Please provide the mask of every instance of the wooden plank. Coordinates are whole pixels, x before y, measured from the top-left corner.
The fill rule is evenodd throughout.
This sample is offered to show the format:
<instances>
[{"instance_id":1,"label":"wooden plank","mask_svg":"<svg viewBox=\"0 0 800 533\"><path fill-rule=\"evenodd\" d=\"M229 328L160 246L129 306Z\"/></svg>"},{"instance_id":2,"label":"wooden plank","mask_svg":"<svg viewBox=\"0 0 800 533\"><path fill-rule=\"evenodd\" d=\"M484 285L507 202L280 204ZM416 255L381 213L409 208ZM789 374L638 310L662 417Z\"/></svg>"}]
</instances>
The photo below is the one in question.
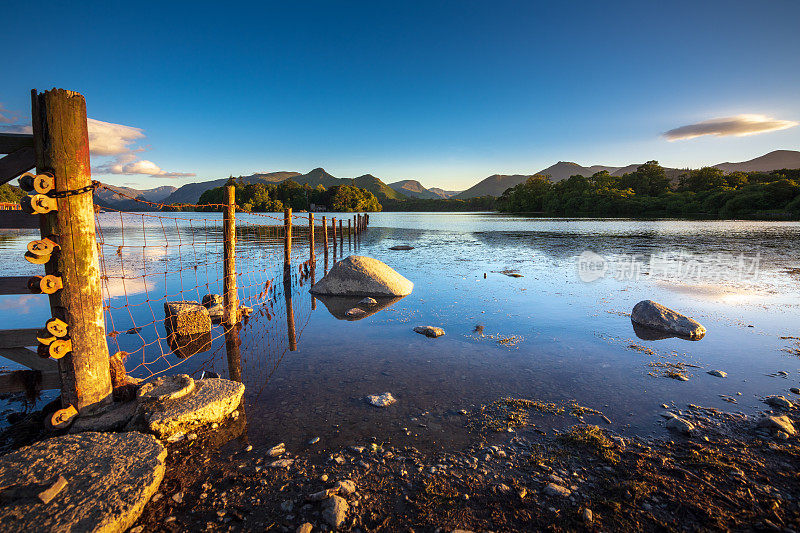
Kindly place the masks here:
<instances>
[{"instance_id":1,"label":"wooden plank","mask_svg":"<svg viewBox=\"0 0 800 533\"><path fill-rule=\"evenodd\" d=\"M52 359L46 359L41 357L34 351L27 348L8 348L4 349L0 349L0 356L34 370L39 370L43 372L58 372L58 365L56 361Z\"/></svg>"},{"instance_id":2,"label":"wooden plank","mask_svg":"<svg viewBox=\"0 0 800 533\"><path fill-rule=\"evenodd\" d=\"M0 394L4 394L22 392L26 392L25 387L18 374L13 373L0 374ZM59 389L61 385L60 377L58 372L43 372L41 376L41 382L36 386L36 390L46 390Z\"/></svg>"},{"instance_id":3,"label":"wooden plank","mask_svg":"<svg viewBox=\"0 0 800 533\"><path fill-rule=\"evenodd\" d=\"M31 215L19 210L0 210L0 229L38 229L40 226L40 215Z\"/></svg>"},{"instance_id":4,"label":"wooden plank","mask_svg":"<svg viewBox=\"0 0 800 533\"><path fill-rule=\"evenodd\" d=\"M9 154L22 148L33 147L33 134L5 133L0 133L0 154Z\"/></svg>"},{"instance_id":5,"label":"wooden plank","mask_svg":"<svg viewBox=\"0 0 800 533\"><path fill-rule=\"evenodd\" d=\"M27 287L27 283L30 276L4 276L0 278L0 295L23 295L31 294Z\"/></svg>"},{"instance_id":6,"label":"wooden plank","mask_svg":"<svg viewBox=\"0 0 800 533\"><path fill-rule=\"evenodd\" d=\"M31 147L24 147L11 153L0 159L0 184L7 183L27 171L35 167L35 150Z\"/></svg>"},{"instance_id":7,"label":"wooden plank","mask_svg":"<svg viewBox=\"0 0 800 533\"><path fill-rule=\"evenodd\" d=\"M39 330L37 329L8 329L6 330L0 330L0 349L30 346L34 346L38 344L36 337Z\"/></svg>"}]
</instances>

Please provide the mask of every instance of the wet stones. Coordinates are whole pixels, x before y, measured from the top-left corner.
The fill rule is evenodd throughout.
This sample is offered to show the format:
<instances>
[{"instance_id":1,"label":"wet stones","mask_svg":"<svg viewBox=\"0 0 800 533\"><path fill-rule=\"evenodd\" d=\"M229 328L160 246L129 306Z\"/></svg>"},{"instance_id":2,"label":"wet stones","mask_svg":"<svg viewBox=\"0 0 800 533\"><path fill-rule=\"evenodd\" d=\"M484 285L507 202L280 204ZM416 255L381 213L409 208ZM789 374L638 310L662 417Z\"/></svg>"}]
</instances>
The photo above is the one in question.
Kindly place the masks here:
<instances>
[{"instance_id":1,"label":"wet stones","mask_svg":"<svg viewBox=\"0 0 800 533\"><path fill-rule=\"evenodd\" d=\"M145 505L157 490L165 471L166 448L152 436L136 432L118 434L87 432L76 435L66 435L45 440L0 457L0 486L4 487L0 516L3 531L83 531L106 532L127 530L140 515Z\"/></svg>"},{"instance_id":2,"label":"wet stones","mask_svg":"<svg viewBox=\"0 0 800 533\"><path fill-rule=\"evenodd\" d=\"M208 294L203 296L201 303L208 311L209 315L213 321L222 321L224 314L224 299L222 295L214 294Z\"/></svg>"},{"instance_id":3,"label":"wet stones","mask_svg":"<svg viewBox=\"0 0 800 533\"><path fill-rule=\"evenodd\" d=\"M685 435L691 435L697 428L689 421L677 416L673 416L667 421L666 426L668 429L677 433Z\"/></svg>"},{"instance_id":4,"label":"wet stones","mask_svg":"<svg viewBox=\"0 0 800 533\"><path fill-rule=\"evenodd\" d=\"M390 392L384 392L386 393L375 395L370 395L365 398L371 405L378 407L387 407L391 405L397 401Z\"/></svg>"},{"instance_id":5,"label":"wet stones","mask_svg":"<svg viewBox=\"0 0 800 533\"><path fill-rule=\"evenodd\" d=\"M654 330L692 339L699 340L705 335L706 329L696 321L664 306L651 300L644 300L635 305L631 315L631 319L634 323Z\"/></svg>"},{"instance_id":6,"label":"wet stones","mask_svg":"<svg viewBox=\"0 0 800 533\"><path fill-rule=\"evenodd\" d=\"M758 427L767 429L773 432L783 432L788 435L792 436L798 434L791 420L785 415L780 416L767 416L760 420L758 424Z\"/></svg>"},{"instance_id":7,"label":"wet stones","mask_svg":"<svg viewBox=\"0 0 800 533\"><path fill-rule=\"evenodd\" d=\"M414 332L424 335L427 337L434 338L445 335L445 331L441 328L432 326L418 326L413 328Z\"/></svg>"},{"instance_id":8,"label":"wet stones","mask_svg":"<svg viewBox=\"0 0 800 533\"><path fill-rule=\"evenodd\" d=\"M549 483L543 490L544 493L549 496L556 497L566 498L571 495L571 491L565 487L561 485L554 483Z\"/></svg>"},{"instance_id":9,"label":"wet stones","mask_svg":"<svg viewBox=\"0 0 800 533\"><path fill-rule=\"evenodd\" d=\"M268 449L266 453L268 457L277 457L285 453L285 443L280 443Z\"/></svg>"},{"instance_id":10,"label":"wet stones","mask_svg":"<svg viewBox=\"0 0 800 533\"><path fill-rule=\"evenodd\" d=\"M787 410L793 408L794 404L783 396L773 395L775 396L770 396L764 399L764 403L773 407Z\"/></svg>"},{"instance_id":11,"label":"wet stones","mask_svg":"<svg viewBox=\"0 0 800 533\"><path fill-rule=\"evenodd\" d=\"M405 296L411 293L413 289L413 283L382 262L374 258L359 256L349 256L335 264L331 269L311 290L312 294L348 296Z\"/></svg>"}]
</instances>

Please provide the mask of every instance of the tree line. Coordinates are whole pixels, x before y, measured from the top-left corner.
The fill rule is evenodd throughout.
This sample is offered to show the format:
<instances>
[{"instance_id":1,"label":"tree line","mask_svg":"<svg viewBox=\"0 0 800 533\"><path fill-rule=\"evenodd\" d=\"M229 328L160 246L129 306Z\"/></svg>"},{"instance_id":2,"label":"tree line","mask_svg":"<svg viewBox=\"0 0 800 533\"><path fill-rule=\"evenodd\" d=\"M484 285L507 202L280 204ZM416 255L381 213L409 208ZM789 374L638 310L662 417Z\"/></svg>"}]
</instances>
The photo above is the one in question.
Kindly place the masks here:
<instances>
[{"instance_id":1,"label":"tree line","mask_svg":"<svg viewBox=\"0 0 800 533\"><path fill-rule=\"evenodd\" d=\"M349 185L336 185L326 189L322 184L312 188L309 184L301 185L291 179L285 180L277 184L259 182L253 183L246 183L239 179L234 180L236 203L246 212L279 212L287 208L295 210L310 210L312 206L323 206L327 211L340 212L349 212L364 211L368 212L381 211L382 207L374 195L365 189ZM198 205L221 204L225 202L225 185L202 192Z\"/></svg>"},{"instance_id":2,"label":"tree line","mask_svg":"<svg viewBox=\"0 0 800 533\"><path fill-rule=\"evenodd\" d=\"M636 171L620 176L612 176L606 171L598 172L589 177L578 175L553 183L548 176L534 175L525 182L507 190L497 199L496 210L503 212L521 212L558 216L694 217L702 216L723 218L800 219L800 169L786 169L769 172L736 172L726 173L714 166L689 171L672 182L657 161L650 161L638 167Z\"/></svg>"}]
</instances>

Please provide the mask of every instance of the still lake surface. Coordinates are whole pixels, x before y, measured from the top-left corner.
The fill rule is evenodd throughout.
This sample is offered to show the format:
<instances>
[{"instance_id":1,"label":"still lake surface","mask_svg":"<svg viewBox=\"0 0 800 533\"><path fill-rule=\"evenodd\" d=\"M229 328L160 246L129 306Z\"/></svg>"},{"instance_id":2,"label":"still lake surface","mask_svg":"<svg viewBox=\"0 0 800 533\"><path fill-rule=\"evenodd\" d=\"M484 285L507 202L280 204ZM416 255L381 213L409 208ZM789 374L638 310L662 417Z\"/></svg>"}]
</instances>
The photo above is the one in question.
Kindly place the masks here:
<instances>
[{"instance_id":1,"label":"still lake surface","mask_svg":"<svg viewBox=\"0 0 800 533\"><path fill-rule=\"evenodd\" d=\"M342 306L316 300L308 292L311 281L298 265L309 258L308 238L301 231L294 242L292 272L288 285L283 280L281 240L277 229L260 230L257 225L280 223L257 215L238 214L237 268L242 301L255 309L240 332L242 381L246 384L247 437L254 444L286 443L299 448L316 436L324 446L350 445L371 439L426 448L459 446L470 439L460 412L508 396L558 402L573 402L602 411L624 434L663 434L661 404L694 404L752 415L763 408L763 395L785 394L798 384L800 320L800 264L800 222L591 219L545 219L482 213L373 213L367 230L357 242L345 240L335 256L362 255L378 258L415 283L412 294L359 321L341 320ZM109 339L110 351L129 351L128 368L136 376L146 378L157 372L199 374L204 370L229 375L222 326L215 326L211 348L182 360L170 352L163 326L163 300L199 300L205 293L221 293L221 239L218 213L177 213L175 219L149 215L103 213L98 216L106 277L107 330L119 332ZM643 299L653 299L700 321L709 331L701 341L640 339L634 331L628 313ZM51 315L44 296L0 296L0 317L4 328L37 327ZM1 275L41 275L41 268L27 263L21 256L36 231L0 232ZM399 402L382 410L365 403L364 396L389 391ZM447 335L431 340L411 330L418 325L443 326ZM321 235L317 236L315 279L325 270ZM573 424L574 419L541 419L541 428ZM0 402L0 411L19 410L21 403L13 398ZM287 314L294 316L296 350L289 341ZM689 381L672 380L664 374L677 367ZM725 380L705 373L713 368L729 373ZM399 243L414 246L412 251L388 250ZM19 368L0 358L0 368ZM586 421L604 424L591 414ZM50 391L37 404L54 396Z\"/></svg>"}]
</instances>

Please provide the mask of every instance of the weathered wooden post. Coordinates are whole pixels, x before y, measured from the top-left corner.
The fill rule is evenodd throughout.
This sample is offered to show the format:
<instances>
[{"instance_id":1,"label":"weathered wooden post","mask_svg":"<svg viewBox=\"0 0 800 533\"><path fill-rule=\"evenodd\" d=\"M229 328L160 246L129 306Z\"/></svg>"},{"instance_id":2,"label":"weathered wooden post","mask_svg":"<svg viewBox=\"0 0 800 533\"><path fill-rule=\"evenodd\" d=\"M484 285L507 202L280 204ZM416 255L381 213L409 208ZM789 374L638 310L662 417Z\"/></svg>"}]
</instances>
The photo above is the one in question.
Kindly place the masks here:
<instances>
[{"instance_id":1,"label":"weathered wooden post","mask_svg":"<svg viewBox=\"0 0 800 533\"><path fill-rule=\"evenodd\" d=\"M296 333L292 297L292 291L291 270L288 264L284 269L284 278L283 276L284 291L287 319L287 334L290 351L296 351L297 347L296 338Z\"/></svg>"},{"instance_id":2,"label":"weathered wooden post","mask_svg":"<svg viewBox=\"0 0 800 533\"><path fill-rule=\"evenodd\" d=\"M235 326L239 321L237 285L235 261L236 232L235 223L235 214L236 204L234 183L232 179L226 184L226 204L223 219L224 251L223 293L224 311L223 319L227 328Z\"/></svg>"},{"instance_id":3,"label":"weathered wooden post","mask_svg":"<svg viewBox=\"0 0 800 533\"><path fill-rule=\"evenodd\" d=\"M343 222L340 218L339 223L339 235L341 248L343 248L344 242Z\"/></svg>"},{"instance_id":4,"label":"weathered wooden post","mask_svg":"<svg viewBox=\"0 0 800 533\"><path fill-rule=\"evenodd\" d=\"M310 259L313 263L315 260L315 236L314 217L313 213L309 213L309 233Z\"/></svg>"},{"instance_id":5,"label":"weathered wooden post","mask_svg":"<svg viewBox=\"0 0 800 533\"><path fill-rule=\"evenodd\" d=\"M325 216L323 216L322 219L323 238L324 248L324 254L327 258L328 252L328 228L327 221Z\"/></svg>"},{"instance_id":6,"label":"weathered wooden post","mask_svg":"<svg viewBox=\"0 0 800 533\"><path fill-rule=\"evenodd\" d=\"M369 213L365 213L365 228L368 227L369 223Z\"/></svg>"},{"instance_id":7,"label":"weathered wooden post","mask_svg":"<svg viewBox=\"0 0 800 533\"><path fill-rule=\"evenodd\" d=\"M106 337L93 204L86 108L86 102L81 94L61 89L54 89L40 94L32 90L32 122L37 174L51 173L54 179L54 189L47 196L56 197L56 210L40 216L41 235L56 240L59 246L45 265L46 274L60 277L63 287L49 296L53 317L63 320L67 325L66 336L51 342L49 352L53 354L53 343L58 343L65 355L58 359L61 382L61 401L64 408L71 407L81 413L111 401L112 395L109 355Z\"/></svg>"},{"instance_id":8,"label":"weathered wooden post","mask_svg":"<svg viewBox=\"0 0 800 533\"><path fill-rule=\"evenodd\" d=\"M352 242L352 235L351 224L351 220L352 219L348 218L348 233L347 231L348 237L348 242Z\"/></svg>"},{"instance_id":9,"label":"weathered wooden post","mask_svg":"<svg viewBox=\"0 0 800 533\"><path fill-rule=\"evenodd\" d=\"M332 216L332 225L333 233L332 231L333 242L334 260L335 260L337 248L337 239L336 218Z\"/></svg>"},{"instance_id":10,"label":"weathered wooden post","mask_svg":"<svg viewBox=\"0 0 800 533\"><path fill-rule=\"evenodd\" d=\"M286 266L290 265L291 261L292 233L292 209L287 207L284 211L284 265Z\"/></svg>"}]
</instances>

